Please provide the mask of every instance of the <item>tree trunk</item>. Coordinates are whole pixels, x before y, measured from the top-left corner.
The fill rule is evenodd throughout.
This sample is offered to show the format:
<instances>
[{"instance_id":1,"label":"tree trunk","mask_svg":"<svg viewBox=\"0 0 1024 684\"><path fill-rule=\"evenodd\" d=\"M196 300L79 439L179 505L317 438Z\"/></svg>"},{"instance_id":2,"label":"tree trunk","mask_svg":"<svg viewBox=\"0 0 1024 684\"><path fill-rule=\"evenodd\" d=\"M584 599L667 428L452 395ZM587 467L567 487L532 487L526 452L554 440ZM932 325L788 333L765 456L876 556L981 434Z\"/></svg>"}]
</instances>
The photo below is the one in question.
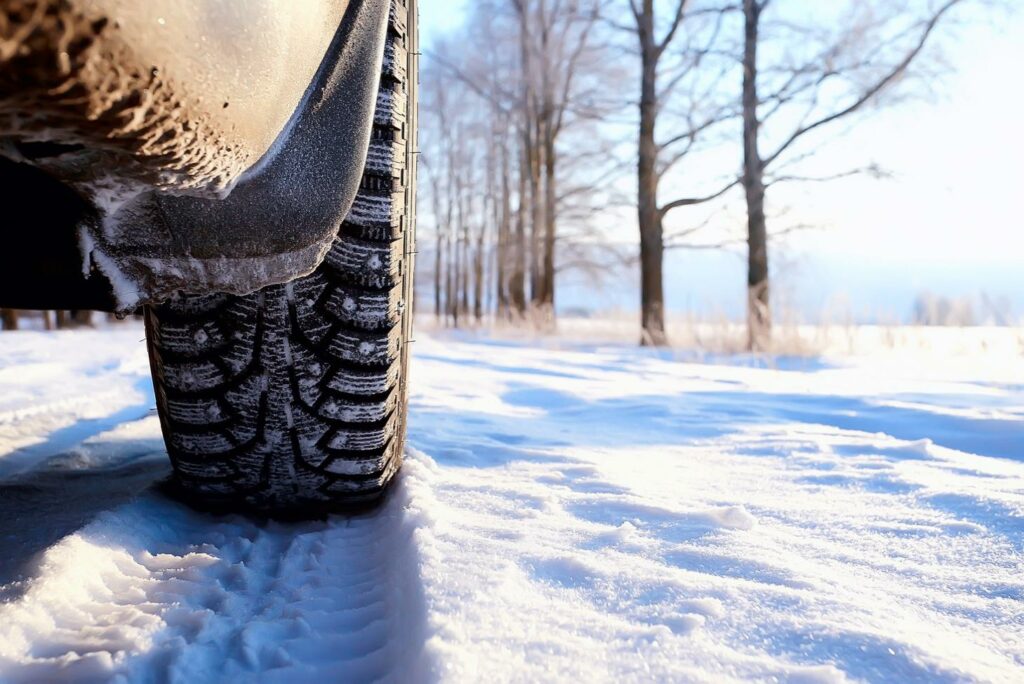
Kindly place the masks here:
<instances>
[{"instance_id":1,"label":"tree trunk","mask_svg":"<svg viewBox=\"0 0 1024 684\"><path fill-rule=\"evenodd\" d=\"M545 165L545 226L544 230L541 305L545 323L551 324L554 319L555 269L556 205L557 201L556 172L556 156L553 135L548 125L547 128L544 153Z\"/></svg>"},{"instance_id":2,"label":"tree trunk","mask_svg":"<svg viewBox=\"0 0 1024 684\"><path fill-rule=\"evenodd\" d=\"M528 185L528 194L521 191L526 189L521 186L520 199L521 208L525 203L529 208L529 263L524 265L529 271L530 295L531 304L537 305L541 288L540 270L541 264L541 233L543 221L543 207L540 196L540 176L541 172L540 147L540 118L537 110L536 71L532 57L530 38L533 33L530 23L531 12L528 3L515 3L519 17L519 36L521 80L521 100L523 165Z\"/></svg>"},{"instance_id":3,"label":"tree trunk","mask_svg":"<svg viewBox=\"0 0 1024 684\"><path fill-rule=\"evenodd\" d=\"M433 285L434 289L434 311L436 322L441 323L446 314L444 299L444 285L446 261L446 252L445 237L447 228L442 207L441 185L443 181L440 177L440 171L431 168L431 191L432 208L435 225L435 244Z\"/></svg>"},{"instance_id":4,"label":"tree trunk","mask_svg":"<svg viewBox=\"0 0 1024 684\"><path fill-rule=\"evenodd\" d=\"M527 207L526 203L527 185L527 170L525 162L525 149L519 163L518 203L515 230L512 248L512 269L509 280L509 298L515 315L520 318L525 314L526 306L525 278L526 270L526 237Z\"/></svg>"},{"instance_id":5,"label":"tree trunk","mask_svg":"<svg viewBox=\"0 0 1024 684\"><path fill-rule=\"evenodd\" d=\"M495 267L496 305L497 318L507 318L509 306L509 285L508 278L511 214L509 153L506 127L500 152L500 181L499 200L496 206L496 217L497 233Z\"/></svg>"},{"instance_id":6,"label":"tree trunk","mask_svg":"<svg viewBox=\"0 0 1024 684\"><path fill-rule=\"evenodd\" d=\"M765 189L763 177L764 165L758 150L758 135L759 131L757 82L757 49L759 22L761 7L757 0L743 0L745 35L743 63L743 91L742 95L744 160L743 165L743 183L747 208L748 246L748 295L747 310L748 348L752 351L767 351L771 341L771 314L770 310L767 229L764 209Z\"/></svg>"},{"instance_id":7,"label":"tree trunk","mask_svg":"<svg viewBox=\"0 0 1024 684\"><path fill-rule=\"evenodd\" d=\"M664 320L663 259L664 248L662 216L657 203L658 188L657 151L655 128L658 107L656 84L658 54L655 48L654 33L653 0L644 0L642 13L638 20L638 33L641 45L641 64L642 68L638 152L638 219L640 238L641 320L642 329L641 345L664 346L668 344Z\"/></svg>"},{"instance_id":8,"label":"tree trunk","mask_svg":"<svg viewBox=\"0 0 1024 684\"><path fill-rule=\"evenodd\" d=\"M442 238L440 226L438 226L435 243L434 274L434 306L435 318L440 321L442 314Z\"/></svg>"},{"instance_id":9,"label":"tree trunk","mask_svg":"<svg viewBox=\"0 0 1024 684\"><path fill-rule=\"evenodd\" d=\"M484 276L486 229L486 208L481 212L480 225L477 232L473 268L473 316L477 324L482 323L484 307Z\"/></svg>"},{"instance_id":10,"label":"tree trunk","mask_svg":"<svg viewBox=\"0 0 1024 684\"><path fill-rule=\"evenodd\" d=\"M464 318L468 319L470 312L470 282L469 278L470 270L470 257L468 243L468 239L464 239L462 248L463 256L462 279L460 287L461 292L460 305L460 313Z\"/></svg>"},{"instance_id":11,"label":"tree trunk","mask_svg":"<svg viewBox=\"0 0 1024 684\"><path fill-rule=\"evenodd\" d=\"M460 304L460 314L468 318L470 310L470 292L471 246L469 226L466 222L468 220L464 215L462 228L461 247L461 266L460 270L461 276L460 293L461 291Z\"/></svg>"},{"instance_id":12,"label":"tree trunk","mask_svg":"<svg viewBox=\"0 0 1024 684\"><path fill-rule=\"evenodd\" d=\"M458 261L457 254L457 235L450 236L446 235L445 241L446 245L447 259L446 277L447 282L445 295L447 312L446 323L453 327L458 327L457 288Z\"/></svg>"},{"instance_id":13,"label":"tree trunk","mask_svg":"<svg viewBox=\"0 0 1024 684\"><path fill-rule=\"evenodd\" d=\"M14 309L4 308L0 310L0 321L4 330L18 330L18 312Z\"/></svg>"},{"instance_id":14,"label":"tree trunk","mask_svg":"<svg viewBox=\"0 0 1024 684\"><path fill-rule=\"evenodd\" d=\"M540 36L540 70L541 100L538 145L543 156L544 186L543 192L544 214L542 243L541 288L539 299L541 321L544 326L552 326L554 319L555 256L556 210L557 197L555 140L558 134L556 126L556 104L554 88L555 71L564 65L554 63L551 48L551 34L554 17L549 15L545 0L539 0ZM565 79L572 79L572 72L566 72ZM555 2L554 15L559 11Z\"/></svg>"},{"instance_id":15,"label":"tree trunk","mask_svg":"<svg viewBox=\"0 0 1024 684\"><path fill-rule=\"evenodd\" d=\"M642 334L641 341L642 346L666 346L668 342L664 324L663 273L662 267L663 249L660 220L655 219L653 228L641 233L640 248Z\"/></svg>"},{"instance_id":16,"label":"tree trunk","mask_svg":"<svg viewBox=\"0 0 1024 684\"><path fill-rule=\"evenodd\" d=\"M534 133L531 137L528 151L529 169L529 189L531 216L530 245L531 245L530 266L531 304L536 308L543 302L542 266L544 257L543 252L544 206L541 196L541 171L540 148L537 144L538 135Z\"/></svg>"}]
</instances>

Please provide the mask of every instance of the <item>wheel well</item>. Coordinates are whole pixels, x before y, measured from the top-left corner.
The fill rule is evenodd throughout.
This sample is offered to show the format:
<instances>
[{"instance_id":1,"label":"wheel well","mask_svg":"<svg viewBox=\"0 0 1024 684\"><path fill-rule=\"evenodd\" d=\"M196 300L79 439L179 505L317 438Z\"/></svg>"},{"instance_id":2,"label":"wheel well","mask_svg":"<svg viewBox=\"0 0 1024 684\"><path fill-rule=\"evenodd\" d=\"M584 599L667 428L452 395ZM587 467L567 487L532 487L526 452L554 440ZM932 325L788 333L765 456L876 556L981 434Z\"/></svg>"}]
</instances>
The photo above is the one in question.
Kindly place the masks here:
<instances>
[{"instance_id":1,"label":"wheel well","mask_svg":"<svg viewBox=\"0 0 1024 684\"><path fill-rule=\"evenodd\" d=\"M71 188L43 171L28 164L0 157L0 209L4 225L0 255L0 306L7 308L36 309L82 309L113 310L114 304L109 281L96 270L87 279L83 273L82 256L79 246L78 226L95 219L94 209ZM56 156L67 151L68 146L51 143L20 143L11 147L26 160Z\"/></svg>"}]
</instances>

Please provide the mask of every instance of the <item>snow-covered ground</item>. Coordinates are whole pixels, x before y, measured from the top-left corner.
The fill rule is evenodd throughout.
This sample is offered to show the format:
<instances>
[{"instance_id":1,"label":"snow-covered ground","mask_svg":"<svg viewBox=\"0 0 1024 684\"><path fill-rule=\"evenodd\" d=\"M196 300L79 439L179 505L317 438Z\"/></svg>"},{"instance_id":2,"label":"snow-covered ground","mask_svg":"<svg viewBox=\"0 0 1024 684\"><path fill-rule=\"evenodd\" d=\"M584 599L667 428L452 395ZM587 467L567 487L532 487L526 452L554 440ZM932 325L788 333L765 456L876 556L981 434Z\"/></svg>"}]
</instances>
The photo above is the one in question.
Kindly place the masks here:
<instances>
[{"instance_id":1,"label":"snow-covered ground","mask_svg":"<svg viewBox=\"0 0 1024 684\"><path fill-rule=\"evenodd\" d=\"M409 452L400 480L385 504L374 513L296 524L204 515L163 497L153 485L167 476L139 326L125 324L106 331L0 333L0 681L220 682L225 681L680 681L1023 681L1024 673L1024 359L1019 351L959 357L893 350L843 360L781 358L769 364L743 357L701 358L612 345L552 342L537 346L480 338L419 335L415 347Z\"/></svg>"}]
</instances>

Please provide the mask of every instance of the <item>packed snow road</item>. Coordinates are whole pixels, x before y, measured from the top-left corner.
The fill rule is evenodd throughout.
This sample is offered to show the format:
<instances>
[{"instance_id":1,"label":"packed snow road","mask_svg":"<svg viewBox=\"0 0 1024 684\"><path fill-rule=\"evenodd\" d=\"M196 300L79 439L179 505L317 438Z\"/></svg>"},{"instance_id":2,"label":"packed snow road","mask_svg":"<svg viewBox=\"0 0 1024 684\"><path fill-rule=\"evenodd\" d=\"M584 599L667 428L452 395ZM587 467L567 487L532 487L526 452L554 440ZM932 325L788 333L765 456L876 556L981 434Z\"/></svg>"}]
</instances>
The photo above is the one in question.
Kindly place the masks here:
<instances>
[{"instance_id":1,"label":"packed snow road","mask_svg":"<svg viewBox=\"0 0 1024 684\"><path fill-rule=\"evenodd\" d=\"M233 681L605 681L773 679L787 681L1021 681L1024 673L1024 360L969 359L954 363L892 355L837 364L781 361L769 367L740 359L691 359L621 347L534 348L486 340L419 337L413 369L410 451L399 483L379 511L295 525L197 513L163 496L155 485L167 476L140 328L128 324L108 331L0 333L0 682L45 681L210 682Z\"/></svg>"}]
</instances>

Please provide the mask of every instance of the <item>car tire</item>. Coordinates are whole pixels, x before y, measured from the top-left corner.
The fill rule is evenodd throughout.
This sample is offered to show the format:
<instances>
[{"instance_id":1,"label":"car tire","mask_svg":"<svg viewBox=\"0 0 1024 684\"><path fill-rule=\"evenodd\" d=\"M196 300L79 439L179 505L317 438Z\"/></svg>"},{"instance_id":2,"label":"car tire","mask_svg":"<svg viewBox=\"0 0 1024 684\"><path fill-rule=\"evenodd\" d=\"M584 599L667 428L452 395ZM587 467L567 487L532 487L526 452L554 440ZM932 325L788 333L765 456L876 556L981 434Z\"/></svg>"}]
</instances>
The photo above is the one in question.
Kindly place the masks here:
<instances>
[{"instance_id":1,"label":"car tire","mask_svg":"<svg viewBox=\"0 0 1024 684\"><path fill-rule=\"evenodd\" d=\"M323 263L310 275L244 296L182 294L144 312L158 414L173 469L173 490L205 506L304 516L328 510L364 507L378 501L401 466L406 431L408 366L412 311L415 218L416 20L414 0L392 0L384 62L370 144L359 191Z\"/></svg>"}]
</instances>

